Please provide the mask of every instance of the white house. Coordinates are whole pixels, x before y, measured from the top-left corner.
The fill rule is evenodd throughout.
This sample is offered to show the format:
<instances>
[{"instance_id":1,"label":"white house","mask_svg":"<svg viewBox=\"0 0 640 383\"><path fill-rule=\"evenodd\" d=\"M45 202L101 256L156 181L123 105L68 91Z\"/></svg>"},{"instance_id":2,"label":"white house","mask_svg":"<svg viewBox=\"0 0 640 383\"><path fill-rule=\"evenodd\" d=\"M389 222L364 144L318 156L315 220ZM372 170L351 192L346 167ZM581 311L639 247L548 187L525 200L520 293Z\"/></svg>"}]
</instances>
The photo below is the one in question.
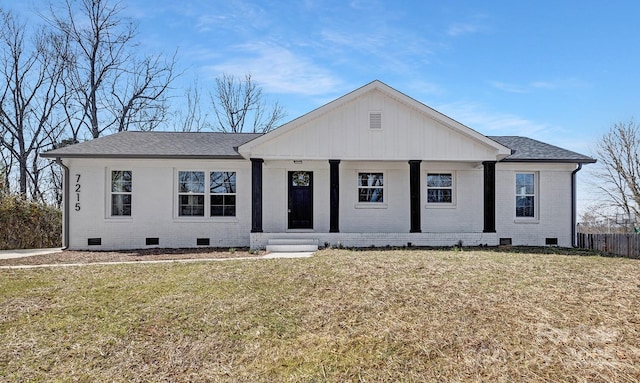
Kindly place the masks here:
<instances>
[{"instance_id":1,"label":"white house","mask_svg":"<svg viewBox=\"0 0 640 383\"><path fill-rule=\"evenodd\" d=\"M133 249L151 247L240 247L263 248L270 244L293 242L363 247L376 246L450 246L460 242L464 245L547 245L572 246L575 226L575 177L583 164L596 162L592 158L524 137L487 137L378 81L374 81L264 135L252 134L154 132L124 132L45 152L41 156L54 159L64 168L64 245L71 249Z\"/></svg>"}]
</instances>

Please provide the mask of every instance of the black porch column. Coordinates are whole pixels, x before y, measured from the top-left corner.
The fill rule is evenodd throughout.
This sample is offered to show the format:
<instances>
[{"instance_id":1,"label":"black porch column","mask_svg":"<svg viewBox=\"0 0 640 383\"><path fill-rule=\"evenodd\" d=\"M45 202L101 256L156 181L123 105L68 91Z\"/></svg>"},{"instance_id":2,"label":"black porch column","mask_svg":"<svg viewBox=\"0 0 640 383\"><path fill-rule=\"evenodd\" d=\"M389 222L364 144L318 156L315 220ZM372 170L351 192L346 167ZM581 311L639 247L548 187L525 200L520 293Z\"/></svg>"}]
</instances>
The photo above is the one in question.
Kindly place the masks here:
<instances>
[{"instance_id":1,"label":"black porch column","mask_svg":"<svg viewBox=\"0 0 640 383\"><path fill-rule=\"evenodd\" d=\"M496 161L483 161L484 171L484 227L483 232L490 233L496 233L495 224L495 209L496 205L495 200L495 181L496 183L495 171Z\"/></svg>"},{"instance_id":2,"label":"black porch column","mask_svg":"<svg viewBox=\"0 0 640 383\"><path fill-rule=\"evenodd\" d=\"M330 227L329 231L333 233L339 232L339 168L340 160L329 160L330 168Z\"/></svg>"},{"instance_id":3,"label":"black porch column","mask_svg":"<svg viewBox=\"0 0 640 383\"><path fill-rule=\"evenodd\" d=\"M262 165L265 160L258 158L251 158L252 170L252 227L251 232L256 233L262 232Z\"/></svg>"},{"instance_id":4,"label":"black porch column","mask_svg":"<svg viewBox=\"0 0 640 383\"><path fill-rule=\"evenodd\" d=\"M410 233L417 233L421 232L421 214L420 203L421 199L420 184L420 168L421 160L409 160L410 174Z\"/></svg>"}]
</instances>

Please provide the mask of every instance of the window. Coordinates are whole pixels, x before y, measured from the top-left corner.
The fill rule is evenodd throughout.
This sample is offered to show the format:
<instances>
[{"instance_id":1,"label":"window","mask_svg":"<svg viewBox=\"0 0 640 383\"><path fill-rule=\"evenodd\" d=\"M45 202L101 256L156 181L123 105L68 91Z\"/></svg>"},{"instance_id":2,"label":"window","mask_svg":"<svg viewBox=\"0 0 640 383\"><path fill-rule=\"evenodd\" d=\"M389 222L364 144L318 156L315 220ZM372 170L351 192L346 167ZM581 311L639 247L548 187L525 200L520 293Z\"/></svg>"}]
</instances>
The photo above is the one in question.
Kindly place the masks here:
<instances>
[{"instance_id":1,"label":"window","mask_svg":"<svg viewBox=\"0 0 640 383\"><path fill-rule=\"evenodd\" d=\"M236 172L228 171L178 171L178 209L177 215L181 217L236 217Z\"/></svg>"},{"instance_id":2,"label":"window","mask_svg":"<svg viewBox=\"0 0 640 383\"><path fill-rule=\"evenodd\" d=\"M453 203L453 177L452 173L427 173L427 203L432 203L449 204Z\"/></svg>"},{"instance_id":3,"label":"window","mask_svg":"<svg viewBox=\"0 0 640 383\"><path fill-rule=\"evenodd\" d=\"M358 189L359 197L358 201L361 203L384 203L384 184L383 173L358 173Z\"/></svg>"},{"instance_id":4,"label":"window","mask_svg":"<svg viewBox=\"0 0 640 383\"><path fill-rule=\"evenodd\" d=\"M533 173L516 173L516 217L535 217L535 174Z\"/></svg>"},{"instance_id":5,"label":"window","mask_svg":"<svg viewBox=\"0 0 640 383\"><path fill-rule=\"evenodd\" d=\"M236 216L236 172L210 172L210 216Z\"/></svg>"},{"instance_id":6,"label":"window","mask_svg":"<svg viewBox=\"0 0 640 383\"><path fill-rule=\"evenodd\" d=\"M132 196L132 171L129 170L125 171L118 170L111 172L111 216L131 216Z\"/></svg>"},{"instance_id":7,"label":"window","mask_svg":"<svg viewBox=\"0 0 640 383\"><path fill-rule=\"evenodd\" d=\"M204 216L205 189L204 185L205 179L205 173L201 171L180 171L178 174L178 197L179 201L178 208L178 216Z\"/></svg>"}]
</instances>

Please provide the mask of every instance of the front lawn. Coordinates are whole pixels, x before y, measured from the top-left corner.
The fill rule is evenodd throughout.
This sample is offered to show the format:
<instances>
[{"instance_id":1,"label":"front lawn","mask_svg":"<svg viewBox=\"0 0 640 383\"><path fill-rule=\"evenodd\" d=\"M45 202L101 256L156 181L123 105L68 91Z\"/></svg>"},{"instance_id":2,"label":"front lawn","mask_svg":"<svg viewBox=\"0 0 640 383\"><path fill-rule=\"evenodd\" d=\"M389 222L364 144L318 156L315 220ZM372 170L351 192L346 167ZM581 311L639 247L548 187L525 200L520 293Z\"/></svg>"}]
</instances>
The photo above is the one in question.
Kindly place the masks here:
<instances>
[{"instance_id":1,"label":"front lawn","mask_svg":"<svg viewBox=\"0 0 640 383\"><path fill-rule=\"evenodd\" d=\"M307 259L251 260L178 264L100 265L52 269L0 270L0 381L83 381L304 382L477 381L506 382L628 382L640 380L640 261L604 257L474 251L435 251L407 250L373 251L324 250Z\"/></svg>"}]
</instances>

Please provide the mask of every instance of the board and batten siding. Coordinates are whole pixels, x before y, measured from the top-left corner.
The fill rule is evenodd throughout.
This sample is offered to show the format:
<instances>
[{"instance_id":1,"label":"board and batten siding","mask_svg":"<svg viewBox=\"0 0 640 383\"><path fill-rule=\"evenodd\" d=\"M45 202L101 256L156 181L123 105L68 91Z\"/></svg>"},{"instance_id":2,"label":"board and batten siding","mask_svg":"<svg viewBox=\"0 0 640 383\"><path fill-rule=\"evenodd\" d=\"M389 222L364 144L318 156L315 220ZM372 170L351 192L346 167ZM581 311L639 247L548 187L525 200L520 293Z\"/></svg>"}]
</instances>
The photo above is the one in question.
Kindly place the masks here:
<instances>
[{"instance_id":1,"label":"board and batten siding","mask_svg":"<svg viewBox=\"0 0 640 383\"><path fill-rule=\"evenodd\" d=\"M429 116L422 111L393 98L379 91L371 91L299 124L286 132L251 148L251 157L269 159L310 159L373 160L406 161L414 159L440 161L473 161L496 160L496 149L484 143L465 135L460 131L444 125ZM382 119L382 129L370 129L369 112L380 112Z\"/></svg>"}]
</instances>

